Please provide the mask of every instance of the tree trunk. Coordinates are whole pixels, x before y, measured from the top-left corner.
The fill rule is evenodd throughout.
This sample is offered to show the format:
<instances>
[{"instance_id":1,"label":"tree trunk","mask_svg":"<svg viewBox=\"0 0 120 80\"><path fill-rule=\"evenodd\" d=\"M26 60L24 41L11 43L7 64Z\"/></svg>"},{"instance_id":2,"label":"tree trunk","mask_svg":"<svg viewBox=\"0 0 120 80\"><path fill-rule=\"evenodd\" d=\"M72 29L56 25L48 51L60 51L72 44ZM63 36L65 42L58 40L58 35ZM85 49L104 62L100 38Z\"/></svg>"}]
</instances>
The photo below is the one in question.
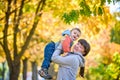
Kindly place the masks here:
<instances>
[{"instance_id":1,"label":"tree trunk","mask_svg":"<svg viewBox=\"0 0 120 80\"><path fill-rule=\"evenodd\" d=\"M37 71L37 66L36 62L32 62L32 80L38 80Z\"/></svg>"},{"instance_id":2,"label":"tree trunk","mask_svg":"<svg viewBox=\"0 0 120 80\"><path fill-rule=\"evenodd\" d=\"M13 62L12 67L10 67L10 80L18 80L19 75L20 71L20 61L17 61L17 60Z\"/></svg>"},{"instance_id":3,"label":"tree trunk","mask_svg":"<svg viewBox=\"0 0 120 80\"><path fill-rule=\"evenodd\" d=\"M27 63L28 59L27 58L23 60L23 80L26 80L27 76Z\"/></svg>"},{"instance_id":4,"label":"tree trunk","mask_svg":"<svg viewBox=\"0 0 120 80\"><path fill-rule=\"evenodd\" d=\"M2 65L3 70L2 71L2 80L6 79L5 78L5 62L3 62Z\"/></svg>"}]
</instances>

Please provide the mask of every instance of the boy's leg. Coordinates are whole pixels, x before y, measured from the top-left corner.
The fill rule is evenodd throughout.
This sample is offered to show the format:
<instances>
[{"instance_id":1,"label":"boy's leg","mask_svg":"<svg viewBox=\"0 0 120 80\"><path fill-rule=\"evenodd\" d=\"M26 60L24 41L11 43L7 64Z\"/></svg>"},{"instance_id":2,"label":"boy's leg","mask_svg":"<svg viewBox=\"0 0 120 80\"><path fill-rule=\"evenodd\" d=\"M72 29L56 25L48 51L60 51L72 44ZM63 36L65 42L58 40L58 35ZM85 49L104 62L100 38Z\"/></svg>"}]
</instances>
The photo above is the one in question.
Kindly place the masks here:
<instances>
[{"instance_id":1,"label":"boy's leg","mask_svg":"<svg viewBox=\"0 0 120 80\"><path fill-rule=\"evenodd\" d=\"M50 66L51 58L55 49L55 43L53 42L51 42L47 45L46 46L44 50L44 58L43 63L41 67L44 68L48 69Z\"/></svg>"},{"instance_id":2,"label":"boy's leg","mask_svg":"<svg viewBox=\"0 0 120 80\"><path fill-rule=\"evenodd\" d=\"M47 44L44 50L44 59L42 64L41 69L39 72L40 76L44 78L49 79L53 77L48 74L48 69L50 66L51 58L53 53L55 49L55 43L53 42L51 42Z\"/></svg>"}]
</instances>

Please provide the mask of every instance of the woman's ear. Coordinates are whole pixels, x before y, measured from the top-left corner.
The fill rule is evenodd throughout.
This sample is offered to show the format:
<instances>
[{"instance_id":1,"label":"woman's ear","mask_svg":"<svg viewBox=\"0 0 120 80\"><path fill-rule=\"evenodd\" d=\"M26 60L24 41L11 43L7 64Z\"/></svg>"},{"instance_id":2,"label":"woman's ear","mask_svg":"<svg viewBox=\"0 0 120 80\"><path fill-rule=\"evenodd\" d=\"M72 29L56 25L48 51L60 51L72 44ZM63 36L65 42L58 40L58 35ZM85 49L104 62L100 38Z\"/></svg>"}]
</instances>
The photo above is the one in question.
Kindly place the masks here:
<instances>
[{"instance_id":1,"label":"woman's ear","mask_svg":"<svg viewBox=\"0 0 120 80\"><path fill-rule=\"evenodd\" d=\"M83 54L82 55L84 56L85 55L85 51L81 53Z\"/></svg>"}]
</instances>

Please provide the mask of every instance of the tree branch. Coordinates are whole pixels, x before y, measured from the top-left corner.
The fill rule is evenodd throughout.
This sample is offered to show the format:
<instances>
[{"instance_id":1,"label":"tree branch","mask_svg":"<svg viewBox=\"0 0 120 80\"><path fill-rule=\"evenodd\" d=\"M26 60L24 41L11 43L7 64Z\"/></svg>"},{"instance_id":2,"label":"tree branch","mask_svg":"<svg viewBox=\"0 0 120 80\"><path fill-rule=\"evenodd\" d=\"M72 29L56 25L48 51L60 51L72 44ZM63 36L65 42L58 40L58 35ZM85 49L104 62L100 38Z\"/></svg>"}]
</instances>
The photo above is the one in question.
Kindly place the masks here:
<instances>
[{"instance_id":1,"label":"tree branch","mask_svg":"<svg viewBox=\"0 0 120 80\"><path fill-rule=\"evenodd\" d=\"M36 13L35 14L36 14L35 18L34 18L34 23L32 28L26 40L24 45L23 45L23 47L22 47L21 52L20 52L18 57L20 59L24 53L28 45L29 45L30 39L32 38L32 36L34 34L34 32L37 26L37 25L39 21L39 18L38 17L39 17L39 15L37 15L39 11L40 10L40 13L42 11L43 7L45 5L45 2L46 0L42 0L39 2L36 10ZM40 8L40 6L42 7ZM40 9L39 9L40 8ZM40 15L41 16L41 15Z\"/></svg>"},{"instance_id":2,"label":"tree branch","mask_svg":"<svg viewBox=\"0 0 120 80\"><path fill-rule=\"evenodd\" d=\"M18 7L14 10L13 9L10 13L10 15L15 12L16 9L19 9L20 6ZM5 17L4 15L1 19L0 17L0 21L4 19ZM31 2L29 1L31 0L24 2L26 3ZM14 0L14 4L16 1L18 0Z\"/></svg>"},{"instance_id":3,"label":"tree branch","mask_svg":"<svg viewBox=\"0 0 120 80\"><path fill-rule=\"evenodd\" d=\"M24 5L24 1L26 0L22 0L21 2L20 11L19 9L18 19L16 21L17 12L16 14L17 10L15 10L14 20L16 24L14 26L14 43L13 42L14 50L14 58L18 55L17 52L17 33L15 33L15 32L19 30L18 29L19 23L21 18L20 18L22 14L22 10ZM16 5L16 0L15 3Z\"/></svg>"},{"instance_id":4,"label":"tree branch","mask_svg":"<svg viewBox=\"0 0 120 80\"><path fill-rule=\"evenodd\" d=\"M2 47L3 49L4 46L0 40L0 44Z\"/></svg>"},{"instance_id":5,"label":"tree branch","mask_svg":"<svg viewBox=\"0 0 120 80\"><path fill-rule=\"evenodd\" d=\"M16 23L14 26L14 32L13 37L14 35L13 39L13 43L14 55L13 54L15 60L15 56L17 56L17 46L16 41L17 43L17 36L16 38L17 34L18 33L14 33L19 30L16 29ZM15 9L14 18L14 23L18 22L16 21L17 15L17 10L16 6L17 0L14 0Z\"/></svg>"},{"instance_id":6,"label":"tree branch","mask_svg":"<svg viewBox=\"0 0 120 80\"><path fill-rule=\"evenodd\" d=\"M28 28L27 26L21 29L22 30L19 29L15 32L7 35L5 36L0 38L0 40L3 39L4 39L4 37L7 37L17 33L20 32L25 29Z\"/></svg>"},{"instance_id":7,"label":"tree branch","mask_svg":"<svg viewBox=\"0 0 120 80\"><path fill-rule=\"evenodd\" d=\"M3 48L5 52L7 61L8 61L8 64L11 68L12 62L12 60L10 54L10 49L9 51L8 46L7 37L6 37L8 33L8 29L9 25L8 26L10 14L11 5L10 7L12 1L10 0L8 0L8 4L7 7L8 5L7 10L5 18L5 22L7 23L5 23L3 32L4 36L3 41L3 46L4 44ZM11 70L11 69L10 68L10 70Z\"/></svg>"}]
</instances>

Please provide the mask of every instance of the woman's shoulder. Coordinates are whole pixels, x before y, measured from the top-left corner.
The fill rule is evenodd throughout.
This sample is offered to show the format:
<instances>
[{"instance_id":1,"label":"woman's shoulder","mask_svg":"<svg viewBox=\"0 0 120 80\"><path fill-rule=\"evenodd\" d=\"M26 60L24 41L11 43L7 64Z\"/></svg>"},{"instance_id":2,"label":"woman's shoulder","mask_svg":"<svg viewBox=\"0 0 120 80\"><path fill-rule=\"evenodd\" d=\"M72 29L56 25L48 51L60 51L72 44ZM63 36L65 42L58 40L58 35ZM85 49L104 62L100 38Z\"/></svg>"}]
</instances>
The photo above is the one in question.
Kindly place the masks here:
<instances>
[{"instance_id":1,"label":"woman's shoulder","mask_svg":"<svg viewBox=\"0 0 120 80\"><path fill-rule=\"evenodd\" d=\"M78 54L74 53L70 55L74 58L75 61L79 61L81 63L85 63L85 60L83 56L81 55L83 54L80 54L76 53Z\"/></svg>"}]
</instances>

